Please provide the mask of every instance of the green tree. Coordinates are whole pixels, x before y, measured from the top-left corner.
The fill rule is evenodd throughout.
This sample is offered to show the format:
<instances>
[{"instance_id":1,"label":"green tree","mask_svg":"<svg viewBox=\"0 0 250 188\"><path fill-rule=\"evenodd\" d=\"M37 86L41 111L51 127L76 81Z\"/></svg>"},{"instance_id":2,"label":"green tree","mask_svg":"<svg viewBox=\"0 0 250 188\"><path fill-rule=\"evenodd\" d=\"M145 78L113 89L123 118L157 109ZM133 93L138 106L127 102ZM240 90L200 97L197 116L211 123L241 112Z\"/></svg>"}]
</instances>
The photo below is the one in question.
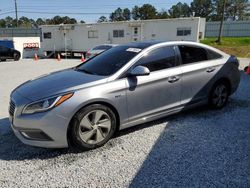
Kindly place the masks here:
<instances>
[{"instance_id":1,"label":"green tree","mask_svg":"<svg viewBox=\"0 0 250 188\"><path fill-rule=\"evenodd\" d=\"M75 18L71 18L67 16L62 17L60 16L56 16L51 19L47 19L46 22L47 25L47 21L49 25L53 25L66 24L73 24L77 23L77 20Z\"/></svg>"},{"instance_id":2,"label":"green tree","mask_svg":"<svg viewBox=\"0 0 250 188\"><path fill-rule=\"evenodd\" d=\"M9 16L5 18L6 26L6 27L10 28L8 27L12 27L15 26L15 22L12 21L14 21L12 17Z\"/></svg>"},{"instance_id":3,"label":"green tree","mask_svg":"<svg viewBox=\"0 0 250 188\"><path fill-rule=\"evenodd\" d=\"M130 20L131 18L131 13L129 9L128 8L122 9L120 7L118 8L113 12L111 13L110 17L110 21L123 21Z\"/></svg>"},{"instance_id":4,"label":"green tree","mask_svg":"<svg viewBox=\"0 0 250 188\"><path fill-rule=\"evenodd\" d=\"M191 10L189 6L185 3L178 2L177 4L172 6L169 11L169 13L170 17L174 18L183 17L190 17L192 13L191 14Z\"/></svg>"},{"instance_id":5,"label":"green tree","mask_svg":"<svg viewBox=\"0 0 250 188\"><path fill-rule=\"evenodd\" d=\"M132 17L135 21L136 20L140 19L140 8L138 6L134 6L132 9L132 13L131 11Z\"/></svg>"},{"instance_id":6,"label":"green tree","mask_svg":"<svg viewBox=\"0 0 250 188\"><path fill-rule=\"evenodd\" d=\"M128 8L124 8L126 9L123 9L123 14L124 20L128 20L127 21L131 19L131 12Z\"/></svg>"},{"instance_id":7,"label":"green tree","mask_svg":"<svg viewBox=\"0 0 250 188\"><path fill-rule=\"evenodd\" d=\"M157 16L157 11L155 7L150 4L144 4L143 6L139 8L140 19L142 20L155 19Z\"/></svg>"},{"instance_id":8,"label":"green tree","mask_svg":"<svg viewBox=\"0 0 250 188\"><path fill-rule=\"evenodd\" d=\"M233 20L243 20L244 16L247 14L248 8L248 0L228 0L228 8L227 6L226 11L228 18L229 18ZM230 3L230 7L229 5Z\"/></svg>"},{"instance_id":9,"label":"green tree","mask_svg":"<svg viewBox=\"0 0 250 188\"><path fill-rule=\"evenodd\" d=\"M23 16L19 18L18 21L18 25L19 27L30 28L32 27L32 22L34 25L34 20L32 20L24 16Z\"/></svg>"},{"instance_id":10,"label":"green tree","mask_svg":"<svg viewBox=\"0 0 250 188\"><path fill-rule=\"evenodd\" d=\"M5 19L0 19L0 28L5 28L6 27L6 23Z\"/></svg>"},{"instance_id":11,"label":"green tree","mask_svg":"<svg viewBox=\"0 0 250 188\"><path fill-rule=\"evenodd\" d=\"M38 26L43 25L47 24L46 23L46 21L44 19L40 18L39 17L36 21L36 23Z\"/></svg>"},{"instance_id":12,"label":"green tree","mask_svg":"<svg viewBox=\"0 0 250 188\"><path fill-rule=\"evenodd\" d=\"M99 23L104 22L108 22L108 20L105 16L101 16L98 20L97 22Z\"/></svg>"},{"instance_id":13,"label":"green tree","mask_svg":"<svg viewBox=\"0 0 250 188\"><path fill-rule=\"evenodd\" d=\"M170 17L167 11L167 10L162 9L159 13L158 11L156 18L157 16L157 19L166 19Z\"/></svg>"},{"instance_id":14,"label":"green tree","mask_svg":"<svg viewBox=\"0 0 250 188\"><path fill-rule=\"evenodd\" d=\"M246 0L227 0L226 3L224 17L225 20L241 20L245 19L248 13L248 1ZM214 11L211 15L211 20L215 21L219 21L221 18L221 16L223 8L223 1L225 0L213 0L214 6Z\"/></svg>"},{"instance_id":15,"label":"green tree","mask_svg":"<svg viewBox=\"0 0 250 188\"><path fill-rule=\"evenodd\" d=\"M203 17L208 18L213 11L214 11L214 7L212 1L213 0L193 0L193 2L191 2L190 7L192 14L194 11L195 16Z\"/></svg>"},{"instance_id":16,"label":"green tree","mask_svg":"<svg viewBox=\"0 0 250 188\"><path fill-rule=\"evenodd\" d=\"M113 12L111 13L110 17L110 21L124 21L125 19L123 15L123 11L120 7L118 8Z\"/></svg>"},{"instance_id":17,"label":"green tree","mask_svg":"<svg viewBox=\"0 0 250 188\"><path fill-rule=\"evenodd\" d=\"M85 23L85 21L83 20L81 20L80 23Z\"/></svg>"}]
</instances>

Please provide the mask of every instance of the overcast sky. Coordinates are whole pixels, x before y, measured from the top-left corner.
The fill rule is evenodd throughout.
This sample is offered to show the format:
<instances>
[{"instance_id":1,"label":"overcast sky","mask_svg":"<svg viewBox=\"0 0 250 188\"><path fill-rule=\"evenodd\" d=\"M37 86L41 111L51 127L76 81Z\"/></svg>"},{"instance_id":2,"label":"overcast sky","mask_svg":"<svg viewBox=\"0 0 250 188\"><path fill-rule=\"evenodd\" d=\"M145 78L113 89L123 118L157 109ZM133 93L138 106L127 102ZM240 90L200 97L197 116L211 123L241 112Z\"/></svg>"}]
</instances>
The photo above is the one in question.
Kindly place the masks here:
<instances>
[{"instance_id":1,"label":"overcast sky","mask_svg":"<svg viewBox=\"0 0 250 188\"><path fill-rule=\"evenodd\" d=\"M131 8L136 5L140 6L146 3L149 3L153 5L159 10L164 9L168 9L174 4L178 3L180 0L148 0L150 1L142 0L93 0L89 1L85 0L17 0L18 10L18 17L24 16L35 19L39 17L44 18L50 18L56 15L73 17L77 19L78 21L83 20L87 22L96 22L101 15L108 17L110 13L119 7L124 8ZM4 18L7 16L15 17L14 8L14 0L0 0L0 18ZM190 4L191 0L185 0L184 2ZM90 14L83 14L88 13Z\"/></svg>"}]
</instances>

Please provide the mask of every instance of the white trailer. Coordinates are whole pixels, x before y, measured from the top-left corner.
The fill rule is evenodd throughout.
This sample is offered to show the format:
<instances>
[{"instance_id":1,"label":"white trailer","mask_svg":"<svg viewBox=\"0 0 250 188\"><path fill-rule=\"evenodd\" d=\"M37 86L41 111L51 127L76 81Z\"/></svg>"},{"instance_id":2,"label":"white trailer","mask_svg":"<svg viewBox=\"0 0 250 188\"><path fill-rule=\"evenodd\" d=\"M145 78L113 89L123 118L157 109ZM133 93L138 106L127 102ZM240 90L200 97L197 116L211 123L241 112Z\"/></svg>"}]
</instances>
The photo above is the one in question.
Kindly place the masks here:
<instances>
[{"instance_id":1,"label":"white trailer","mask_svg":"<svg viewBox=\"0 0 250 188\"><path fill-rule=\"evenodd\" d=\"M130 21L112 22L85 24L45 25L41 26L42 33L41 48L48 53L60 53L64 52L79 53L85 52L96 45L103 44L121 44L139 41L150 41L154 40L171 41L177 40L198 41L204 38L205 28L205 18L195 17L190 17L186 18L164 19Z\"/></svg>"}]
</instances>

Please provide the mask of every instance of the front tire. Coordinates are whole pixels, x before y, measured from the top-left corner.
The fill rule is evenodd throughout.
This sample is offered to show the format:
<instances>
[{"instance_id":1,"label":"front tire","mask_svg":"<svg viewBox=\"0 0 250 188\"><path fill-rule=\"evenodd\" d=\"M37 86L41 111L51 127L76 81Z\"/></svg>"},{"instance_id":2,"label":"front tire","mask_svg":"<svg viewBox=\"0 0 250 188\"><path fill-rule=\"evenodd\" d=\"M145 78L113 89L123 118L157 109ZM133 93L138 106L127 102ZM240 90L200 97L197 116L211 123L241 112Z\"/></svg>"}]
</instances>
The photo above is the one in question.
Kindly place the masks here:
<instances>
[{"instance_id":1,"label":"front tire","mask_svg":"<svg viewBox=\"0 0 250 188\"><path fill-rule=\"evenodd\" d=\"M218 81L213 87L210 93L209 100L209 106L214 109L222 109L227 104L229 96L229 92L230 92L228 83L224 81Z\"/></svg>"},{"instance_id":2,"label":"front tire","mask_svg":"<svg viewBox=\"0 0 250 188\"><path fill-rule=\"evenodd\" d=\"M70 132L70 140L72 141L73 145L79 149L84 150L94 149L104 145L109 139L113 136L116 129L116 117L114 113L111 109L106 106L98 104L94 104L86 107L81 110L75 115Z\"/></svg>"}]
</instances>

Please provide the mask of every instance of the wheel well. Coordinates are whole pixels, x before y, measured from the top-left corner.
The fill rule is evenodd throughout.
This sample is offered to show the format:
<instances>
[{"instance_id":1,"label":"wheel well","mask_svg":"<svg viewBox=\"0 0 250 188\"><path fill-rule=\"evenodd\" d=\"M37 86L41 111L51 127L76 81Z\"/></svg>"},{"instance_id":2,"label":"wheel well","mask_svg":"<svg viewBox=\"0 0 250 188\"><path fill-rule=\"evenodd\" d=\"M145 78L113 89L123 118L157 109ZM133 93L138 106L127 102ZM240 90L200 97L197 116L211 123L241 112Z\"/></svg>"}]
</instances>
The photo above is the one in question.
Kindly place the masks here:
<instances>
[{"instance_id":1,"label":"wheel well","mask_svg":"<svg viewBox=\"0 0 250 188\"><path fill-rule=\"evenodd\" d=\"M71 130L72 125L71 127L71 125L73 122L76 114L84 108L91 105L95 104L99 104L109 107L115 114L117 124L115 132L117 132L119 130L120 126L120 119L119 114L115 107L109 103L100 101L101 102L96 102L90 103L82 107L74 114L69 123L67 131L67 136L68 142L70 145L71 141L69 137L69 134Z\"/></svg>"}]
</instances>

